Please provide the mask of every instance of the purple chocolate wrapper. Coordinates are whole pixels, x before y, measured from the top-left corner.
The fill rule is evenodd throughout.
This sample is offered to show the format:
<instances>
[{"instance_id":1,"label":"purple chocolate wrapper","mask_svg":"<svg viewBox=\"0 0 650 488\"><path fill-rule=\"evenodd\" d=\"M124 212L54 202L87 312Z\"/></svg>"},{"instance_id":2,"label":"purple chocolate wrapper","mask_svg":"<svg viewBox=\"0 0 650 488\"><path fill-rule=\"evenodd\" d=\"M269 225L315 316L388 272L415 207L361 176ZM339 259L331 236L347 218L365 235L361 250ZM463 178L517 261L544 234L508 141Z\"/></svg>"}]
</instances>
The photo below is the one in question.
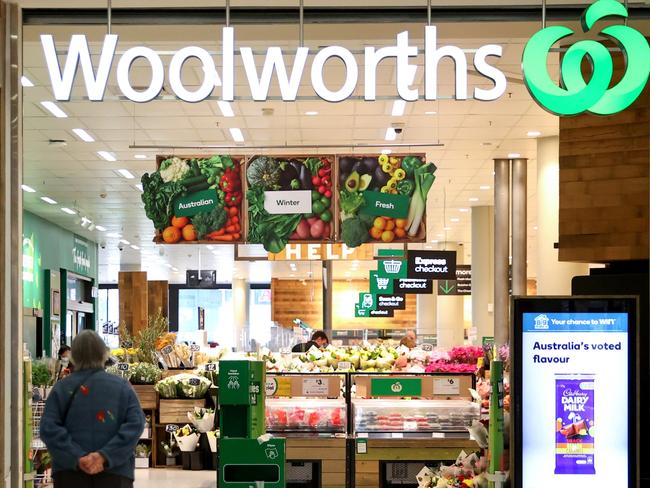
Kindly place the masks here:
<instances>
[{"instance_id":1,"label":"purple chocolate wrapper","mask_svg":"<svg viewBox=\"0 0 650 488\"><path fill-rule=\"evenodd\" d=\"M556 375L556 444L555 455L556 459L555 474L595 474L594 457L594 441L592 428L594 424L594 375Z\"/></svg>"}]
</instances>

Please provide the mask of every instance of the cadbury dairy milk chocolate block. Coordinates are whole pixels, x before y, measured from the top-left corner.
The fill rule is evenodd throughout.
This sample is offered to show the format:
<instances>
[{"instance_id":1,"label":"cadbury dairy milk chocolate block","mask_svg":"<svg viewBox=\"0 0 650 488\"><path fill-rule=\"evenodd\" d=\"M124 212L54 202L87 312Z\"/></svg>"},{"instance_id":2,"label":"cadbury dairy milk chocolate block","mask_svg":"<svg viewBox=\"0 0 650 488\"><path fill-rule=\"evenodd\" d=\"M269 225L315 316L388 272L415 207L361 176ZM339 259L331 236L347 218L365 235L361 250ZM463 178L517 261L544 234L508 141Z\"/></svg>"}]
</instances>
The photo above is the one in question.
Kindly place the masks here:
<instances>
[{"instance_id":1,"label":"cadbury dairy milk chocolate block","mask_svg":"<svg viewBox=\"0 0 650 488\"><path fill-rule=\"evenodd\" d=\"M594 457L594 409L595 375L579 374L573 375L555 374L556 394L556 417L555 428L556 432L555 467L555 474L595 474Z\"/></svg>"}]
</instances>

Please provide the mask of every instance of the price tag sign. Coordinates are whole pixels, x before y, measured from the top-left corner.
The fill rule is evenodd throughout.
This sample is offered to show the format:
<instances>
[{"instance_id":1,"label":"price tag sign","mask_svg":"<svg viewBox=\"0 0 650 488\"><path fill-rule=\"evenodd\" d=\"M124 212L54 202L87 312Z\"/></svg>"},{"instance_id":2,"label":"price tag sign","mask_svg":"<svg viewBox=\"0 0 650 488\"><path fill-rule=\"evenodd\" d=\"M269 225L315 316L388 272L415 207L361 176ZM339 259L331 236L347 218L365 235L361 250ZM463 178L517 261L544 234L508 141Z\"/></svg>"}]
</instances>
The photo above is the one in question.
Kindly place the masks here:
<instances>
[{"instance_id":1,"label":"price tag sign","mask_svg":"<svg viewBox=\"0 0 650 488\"><path fill-rule=\"evenodd\" d=\"M200 384L200 380L197 378L190 378L188 382L191 386L197 386Z\"/></svg>"},{"instance_id":2,"label":"price tag sign","mask_svg":"<svg viewBox=\"0 0 650 488\"><path fill-rule=\"evenodd\" d=\"M460 395L460 379L457 377L449 377L445 378L433 378L433 391L434 395Z\"/></svg>"},{"instance_id":3,"label":"price tag sign","mask_svg":"<svg viewBox=\"0 0 650 488\"><path fill-rule=\"evenodd\" d=\"M323 378L304 378L303 381L302 390L304 396L326 396L328 392L328 382Z\"/></svg>"},{"instance_id":4,"label":"price tag sign","mask_svg":"<svg viewBox=\"0 0 650 488\"><path fill-rule=\"evenodd\" d=\"M392 439L393 438L403 438L403 433L399 432L395 432L391 434Z\"/></svg>"},{"instance_id":5,"label":"price tag sign","mask_svg":"<svg viewBox=\"0 0 650 488\"><path fill-rule=\"evenodd\" d=\"M122 362L117 364L117 369L124 372L129 370L129 366L130 367L128 363L124 363Z\"/></svg>"},{"instance_id":6,"label":"price tag sign","mask_svg":"<svg viewBox=\"0 0 650 488\"><path fill-rule=\"evenodd\" d=\"M175 424L167 424L165 430L169 433L173 433L179 430L179 426Z\"/></svg>"},{"instance_id":7,"label":"price tag sign","mask_svg":"<svg viewBox=\"0 0 650 488\"><path fill-rule=\"evenodd\" d=\"M351 368L352 364L351 362L347 361L339 361L337 369L340 370L347 370Z\"/></svg>"},{"instance_id":8,"label":"price tag sign","mask_svg":"<svg viewBox=\"0 0 650 488\"><path fill-rule=\"evenodd\" d=\"M190 347L190 351L195 352L201 351L199 350L201 349L200 346L197 344L192 344L188 347Z\"/></svg>"},{"instance_id":9,"label":"price tag sign","mask_svg":"<svg viewBox=\"0 0 650 488\"><path fill-rule=\"evenodd\" d=\"M445 438L445 434L440 432L432 432L431 436L432 438L441 439Z\"/></svg>"},{"instance_id":10,"label":"price tag sign","mask_svg":"<svg viewBox=\"0 0 650 488\"><path fill-rule=\"evenodd\" d=\"M404 421L404 427L403 427L405 431L413 431L417 430L417 422L415 421Z\"/></svg>"},{"instance_id":11,"label":"price tag sign","mask_svg":"<svg viewBox=\"0 0 650 488\"><path fill-rule=\"evenodd\" d=\"M426 343L424 343L420 346L422 350L426 352L430 352L433 351L434 348L432 344Z\"/></svg>"},{"instance_id":12,"label":"price tag sign","mask_svg":"<svg viewBox=\"0 0 650 488\"><path fill-rule=\"evenodd\" d=\"M215 363L207 363L205 366L206 371L216 371L217 369L217 364Z\"/></svg>"},{"instance_id":13,"label":"price tag sign","mask_svg":"<svg viewBox=\"0 0 650 488\"><path fill-rule=\"evenodd\" d=\"M166 345L168 346L163 347L161 351L164 354L168 355L172 353L173 351L173 347L170 345Z\"/></svg>"}]
</instances>

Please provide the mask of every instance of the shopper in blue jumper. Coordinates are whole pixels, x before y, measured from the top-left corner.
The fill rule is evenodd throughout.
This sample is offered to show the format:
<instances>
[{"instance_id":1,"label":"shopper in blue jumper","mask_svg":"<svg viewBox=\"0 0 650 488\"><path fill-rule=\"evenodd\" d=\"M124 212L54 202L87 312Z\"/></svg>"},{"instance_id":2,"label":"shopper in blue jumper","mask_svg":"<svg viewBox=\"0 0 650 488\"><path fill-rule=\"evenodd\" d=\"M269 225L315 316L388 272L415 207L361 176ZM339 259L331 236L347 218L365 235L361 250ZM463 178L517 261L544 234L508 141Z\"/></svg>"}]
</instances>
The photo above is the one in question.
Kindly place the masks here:
<instances>
[{"instance_id":1,"label":"shopper in blue jumper","mask_svg":"<svg viewBox=\"0 0 650 488\"><path fill-rule=\"evenodd\" d=\"M102 339L94 331L84 330L73 340L71 354L75 369L73 373L56 384L47 401L40 427L40 436L47 446L52 458L54 482L55 488L133 488L135 458L134 451L143 431L145 419L137 397L131 386L120 377L105 372L104 367L108 357L108 350Z\"/></svg>"}]
</instances>

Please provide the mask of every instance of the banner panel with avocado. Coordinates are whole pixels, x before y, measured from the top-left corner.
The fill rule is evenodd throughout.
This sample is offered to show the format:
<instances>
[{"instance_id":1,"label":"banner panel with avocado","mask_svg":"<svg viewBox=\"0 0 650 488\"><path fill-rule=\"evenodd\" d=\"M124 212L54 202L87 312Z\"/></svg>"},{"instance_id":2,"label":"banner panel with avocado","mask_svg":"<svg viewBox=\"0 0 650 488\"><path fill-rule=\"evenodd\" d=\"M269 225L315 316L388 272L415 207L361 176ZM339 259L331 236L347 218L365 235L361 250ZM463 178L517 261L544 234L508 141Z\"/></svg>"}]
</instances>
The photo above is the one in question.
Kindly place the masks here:
<instances>
[{"instance_id":1,"label":"banner panel with avocado","mask_svg":"<svg viewBox=\"0 0 650 488\"><path fill-rule=\"evenodd\" d=\"M340 240L349 247L356 247L367 242L422 242L426 240L426 222L425 213L427 196L435 178L434 173L437 167L432 163L426 163L425 154L402 155L383 154L371 156L346 155L338 158L339 178Z\"/></svg>"},{"instance_id":2,"label":"banner panel with avocado","mask_svg":"<svg viewBox=\"0 0 650 488\"><path fill-rule=\"evenodd\" d=\"M334 165L334 156L267 156L259 155L248 160L246 172L247 184L248 223L247 242L262 244L267 251L273 253L280 253L289 242L325 242L334 240L333 197L335 192Z\"/></svg>"},{"instance_id":3,"label":"banner panel with avocado","mask_svg":"<svg viewBox=\"0 0 650 488\"><path fill-rule=\"evenodd\" d=\"M243 242L242 221L242 199L243 193L241 175L242 157L223 155L204 156L157 156L157 170L142 177L142 199L147 217L152 221L156 230L154 242L171 244L176 243L205 242L213 243L224 242Z\"/></svg>"}]
</instances>

